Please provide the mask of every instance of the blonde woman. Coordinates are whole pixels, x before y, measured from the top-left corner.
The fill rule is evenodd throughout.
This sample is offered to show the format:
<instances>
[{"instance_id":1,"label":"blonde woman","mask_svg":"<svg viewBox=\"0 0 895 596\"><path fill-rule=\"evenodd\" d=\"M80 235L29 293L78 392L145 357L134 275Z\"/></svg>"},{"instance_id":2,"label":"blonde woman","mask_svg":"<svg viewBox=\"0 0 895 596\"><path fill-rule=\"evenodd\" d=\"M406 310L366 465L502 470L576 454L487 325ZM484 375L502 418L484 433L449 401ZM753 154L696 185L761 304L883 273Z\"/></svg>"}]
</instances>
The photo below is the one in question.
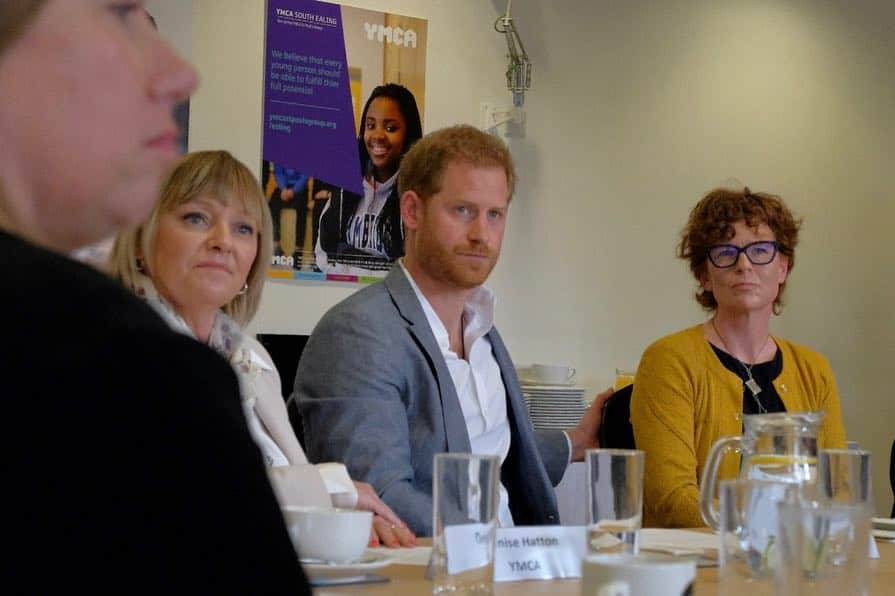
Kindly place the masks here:
<instances>
[{"instance_id":1,"label":"blonde woman","mask_svg":"<svg viewBox=\"0 0 895 596\"><path fill-rule=\"evenodd\" d=\"M289 423L279 376L270 356L257 340L242 331L257 311L271 257L273 243L271 218L259 185L253 174L227 151L203 151L187 155L164 182L160 198L146 221L140 226L118 236L110 256L109 271L153 307L173 329L209 345L230 362L240 379L243 403L249 427L264 457L281 505L355 506L375 512L373 544L381 542L391 546L414 543L415 537L366 483L353 483L342 463L310 465Z\"/></svg>"}]
</instances>

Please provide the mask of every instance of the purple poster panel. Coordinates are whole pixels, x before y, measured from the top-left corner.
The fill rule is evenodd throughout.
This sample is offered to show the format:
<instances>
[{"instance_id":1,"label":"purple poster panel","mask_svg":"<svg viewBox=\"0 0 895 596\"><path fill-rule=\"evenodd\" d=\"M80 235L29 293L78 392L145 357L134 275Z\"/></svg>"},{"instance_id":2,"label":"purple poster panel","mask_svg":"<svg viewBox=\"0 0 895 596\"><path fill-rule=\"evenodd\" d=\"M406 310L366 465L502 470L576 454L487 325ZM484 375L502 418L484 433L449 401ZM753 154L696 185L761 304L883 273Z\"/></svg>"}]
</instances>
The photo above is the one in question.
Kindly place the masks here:
<instances>
[{"instance_id":1,"label":"purple poster panel","mask_svg":"<svg viewBox=\"0 0 895 596\"><path fill-rule=\"evenodd\" d=\"M270 277L301 280L365 282L380 280L403 254L403 232L396 184L402 156L422 134L425 96L426 20L309 0L268 0L267 9L261 179L274 222L274 255Z\"/></svg>"}]
</instances>

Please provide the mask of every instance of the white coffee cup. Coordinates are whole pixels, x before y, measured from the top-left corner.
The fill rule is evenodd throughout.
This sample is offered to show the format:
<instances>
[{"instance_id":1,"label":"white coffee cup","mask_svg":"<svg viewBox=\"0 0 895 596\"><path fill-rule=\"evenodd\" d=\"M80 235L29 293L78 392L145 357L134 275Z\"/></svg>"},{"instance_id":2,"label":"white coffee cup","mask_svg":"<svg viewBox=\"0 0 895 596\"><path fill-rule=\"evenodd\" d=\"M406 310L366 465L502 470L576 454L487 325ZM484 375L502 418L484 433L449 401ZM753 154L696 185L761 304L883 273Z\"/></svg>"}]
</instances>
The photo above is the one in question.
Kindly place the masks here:
<instances>
[{"instance_id":1,"label":"white coffee cup","mask_svg":"<svg viewBox=\"0 0 895 596\"><path fill-rule=\"evenodd\" d=\"M576 372L575 368L566 365L546 364L532 364L529 369L529 374L531 380L548 385L566 384L574 378Z\"/></svg>"},{"instance_id":2,"label":"white coffee cup","mask_svg":"<svg viewBox=\"0 0 895 596\"><path fill-rule=\"evenodd\" d=\"M690 559L659 555L633 555L632 554L589 554L582 562L581 596L684 596L691 593L696 573L696 563L694 559Z\"/></svg>"},{"instance_id":3,"label":"white coffee cup","mask_svg":"<svg viewBox=\"0 0 895 596\"><path fill-rule=\"evenodd\" d=\"M346 562L360 559L369 541L373 515L370 511L331 508L286 506L281 508L294 547L301 558L322 560L330 562Z\"/></svg>"}]
</instances>

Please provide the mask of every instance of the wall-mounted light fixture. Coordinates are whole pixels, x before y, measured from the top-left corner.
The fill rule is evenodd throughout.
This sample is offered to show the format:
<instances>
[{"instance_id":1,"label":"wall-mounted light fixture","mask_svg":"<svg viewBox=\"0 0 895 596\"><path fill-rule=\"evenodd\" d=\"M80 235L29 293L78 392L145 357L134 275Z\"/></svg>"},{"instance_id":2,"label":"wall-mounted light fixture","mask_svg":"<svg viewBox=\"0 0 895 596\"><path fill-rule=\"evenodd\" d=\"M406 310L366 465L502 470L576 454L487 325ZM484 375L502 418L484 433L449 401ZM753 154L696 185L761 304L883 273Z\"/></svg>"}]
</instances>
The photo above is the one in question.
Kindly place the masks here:
<instances>
[{"instance_id":1,"label":"wall-mounted light fixture","mask_svg":"<svg viewBox=\"0 0 895 596\"><path fill-rule=\"evenodd\" d=\"M524 102L524 92L530 88L531 82L531 64L511 17L511 10L512 0L508 0L505 14L497 19L494 25L495 30L505 36L508 48L508 65L506 73L507 87L513 94L513 103L516 108L521 108Z\"/></svg>"}]
</instances>

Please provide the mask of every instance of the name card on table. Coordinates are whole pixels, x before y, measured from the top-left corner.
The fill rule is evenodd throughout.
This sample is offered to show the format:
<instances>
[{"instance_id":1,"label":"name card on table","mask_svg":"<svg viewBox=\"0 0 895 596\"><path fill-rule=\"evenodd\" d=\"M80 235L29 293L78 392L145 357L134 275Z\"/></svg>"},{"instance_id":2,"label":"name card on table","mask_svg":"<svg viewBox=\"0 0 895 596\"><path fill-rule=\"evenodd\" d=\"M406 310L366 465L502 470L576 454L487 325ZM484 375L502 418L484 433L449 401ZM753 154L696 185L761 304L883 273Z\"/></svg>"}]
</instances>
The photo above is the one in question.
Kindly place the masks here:
<instances>
[{"instance_id":1,"label":"name card on table","mask_svg":"<svg viewBox=\"0 0 895 596\"><path fill-rule=\"evenodd\" d=\"M496 526L495 524L486 524L473 523L448 526L444 528L444 539L447 573L454 574L486 566L492 561L491 542Z\"/></svg>"},{"instance_id":2,"label":"name card on table","mask_svg":"<svg viewBox=\"0 0 895 596\"><path fill-rule=\"evenodd\" d=\"M584 526L524 526L522 527L500 528L497 531L494 568L494 581L541 580L563 578L580 578L582 574L582 560L586 554L586 534Z\"/></svg>"}]
</instances>

